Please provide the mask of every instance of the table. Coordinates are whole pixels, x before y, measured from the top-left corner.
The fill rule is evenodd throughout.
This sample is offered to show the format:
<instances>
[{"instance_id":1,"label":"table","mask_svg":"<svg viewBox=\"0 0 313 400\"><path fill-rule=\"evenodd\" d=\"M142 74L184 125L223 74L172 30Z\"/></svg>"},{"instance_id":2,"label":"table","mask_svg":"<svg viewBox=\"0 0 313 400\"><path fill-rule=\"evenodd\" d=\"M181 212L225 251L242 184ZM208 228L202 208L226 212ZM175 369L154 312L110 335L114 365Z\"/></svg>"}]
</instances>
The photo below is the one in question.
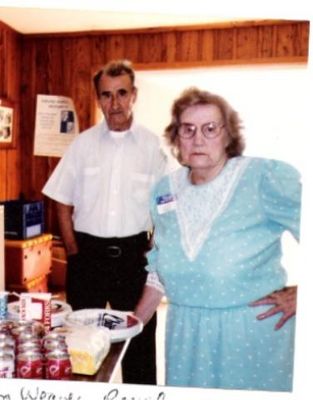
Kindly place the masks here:
<instances>
[{"instance_id":1,"label":"table","mask_svg":"<svg viewBox=\"0 0 313 400\"><path fill-rule=\"evenodd\" d=\"M92 375L73 374L71 380L76 381L101 382L106 382L111 383L113 380L120 365L131 339L127 339L126 341L111 343L111 346L109 352L105 358L100 368L96 374Z\"/></svg>"}]
</instances>

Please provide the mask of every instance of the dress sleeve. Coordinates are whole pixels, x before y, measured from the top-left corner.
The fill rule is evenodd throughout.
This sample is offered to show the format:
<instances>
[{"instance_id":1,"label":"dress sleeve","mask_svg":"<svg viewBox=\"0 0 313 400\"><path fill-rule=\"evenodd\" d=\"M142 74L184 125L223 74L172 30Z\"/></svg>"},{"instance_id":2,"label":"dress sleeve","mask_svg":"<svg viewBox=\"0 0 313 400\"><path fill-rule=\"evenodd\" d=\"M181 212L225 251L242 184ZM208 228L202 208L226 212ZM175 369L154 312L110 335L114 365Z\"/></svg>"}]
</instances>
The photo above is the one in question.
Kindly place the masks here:
<instances>
[{"instance_id":1,"label":"dress sleeve","mask_svg":"<svg viewBox=\"0 0 313 400\"><path fill-rule=\"evenodd\" d=\"M270 160L265 161L265 167L263 177L261 183L261 197L264 211L267 217L271 222L279 225L282 229L282 231L286 230L290 231L295 238L299 240L301 205L301 186L300 173L292 166L282 161Z\"/></svg>"},{"instance_id":2,"label":"dress sleeve","mask_svg":"<svg viewBox=\"0 0 313 400\"><path fill-rule=\"evenodd\" d=\"M166 155L163 150L160 147L156 149L154 156L154 180L156 184L168 171L169 167L168 159Z\"/></svg>"}]
</instances>

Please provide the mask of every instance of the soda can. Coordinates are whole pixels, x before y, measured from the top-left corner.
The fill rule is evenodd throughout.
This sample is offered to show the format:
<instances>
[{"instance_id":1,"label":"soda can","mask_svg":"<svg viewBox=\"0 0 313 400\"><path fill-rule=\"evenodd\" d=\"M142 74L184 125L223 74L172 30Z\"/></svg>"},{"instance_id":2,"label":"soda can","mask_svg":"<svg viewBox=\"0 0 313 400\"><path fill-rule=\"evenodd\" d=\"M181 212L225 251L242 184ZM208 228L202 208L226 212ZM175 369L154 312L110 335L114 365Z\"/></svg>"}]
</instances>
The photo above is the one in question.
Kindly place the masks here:
<instances>
[{"instance_id":1,"label":"soda can","mask_svg":"<svg viewBox=\"0 0 313 400\"><path fill-rule=\"evenodd\" d=\"M10 332L0 332L0 340L3 340L10 336Z\"/></svg>"},{"instance_id":2,"label":"soda can","mask_svg":"<svg viewBox=\"0 0 313 400\"><path fill-rule=\"evenodd\" d=\"M47 340L60 340L65 341L65 335L64 335L61 333L53 331L52 331L48 333L43 337L43 342L45 342Z\"/></svg>"},{"instance_id":3,"label":"soda can","mask_svg":"<svg viewBox=\"0 0 313 400\"><path fill-rule=\"evenodd\" d=\"M0 378L12 378L14 377L15 367L14 356L11 354L4 351L0 351Z\"/></svg>"},{"instance_id":4,"label":"soda can","mask_svg":"<svg viewBox=\"0 0 313 400\"><path fill-rule=\"evenodd\" d=\"M0 320L4 320L7 318L8 300L8 294L10 294L6 291L0 291Z\"/></svg>"},{"instance_id":5,"label":"soda can","mask_svg":"<svg viewBox=\"0 0 313 400\"><path fill-rule=\"evenodd\" d=\"M11 328L28 327L31 329L32 325L33 325L33 321L31 320L22 320L18 319L20 320L14 320L13 323L13 327Z\"/></svg>"},{"instance_id":6,"label":"soda can","mask_svg":"<svg viewBox=\"0 0 313 400\"><path fill-rule=\"evenodd\" d=\"M16 359L16 374L17 378L34 379L42 379L44 376L43 371L44 373L43 364L43 357L41 353L37 351L29 350L22 353L17 354Z\"/></svg>"},{"instance_id":7,"label":"soda can","mask_svg":"<svg viewBox=\"0 0 313 400\"><path fill-rule=\"evenodd\" d=\"M44 325L38 321L30 320L16 320L18 321L13 321L13 325L12 329L16 329L18 331L22 331L26 330L31 332L40 337L44 336Z\"/></svg>"},{"instance_id":8,"label":"soda can","mask_svg":"<svg viewBox=\"0 0 313 400\"><path fill-rule=\"evenodd\" d=\"M5 345L9 345L15 348L15 341L12 336L8 333L4 334L5 335L0 334L0 346Z\"/></svg>"},{"instance_id":9,"label":"soda can","mask_svg":"<svg viewBox=\"0 0 313 400\"><path fill-rule=\"evenodd\" d=\"M0 342L0 353L2 353L11 354L14 358L15 356L15 351L14 347L8 344L3 343L5 342Z\"/></svg>"},{"instance_id":10,"label":"soda can","mask_svg":"<svg viewBox=\"0 0 313 400\"><path fill-rule=\"evenodd\" d=\"M21 343L27 341L37 341L41 346L41 340L38 335L35 334L31 331L26 330L24 331L23 331L18 335L16 339L18 343Z\"/></svg>"},{"instance_id":11,"label":"soda can","mask_svg":"<svg viewBox=\"0 0 313 400\"><path fill-rule=\"evenodd\" d=\"M27 333L25 332L32 333L31 326L27 325L19 325L21 326L17 326L11 329L11 333L15 340L18 340L18 337L23 333Z\"/></svg>"},{"instance_id":12,"label":"soda can","mask_svg":"<svg viewBox=\"0 0 313 400\"><path fill-rule=\"evenodd\" d=\"M47 353L45 356L46 374L45 372L46 379L61 380L70 380L72 373L72 368L71 364L70 357L67 351L57 350Z\"/></svg>"},{"instance_id":13,"label":"soda can","mask_svg":"<svg viewBox=\"0 0 313 400\"><path fill-rule=\"evenodd\" d=\"M14 322L10 320L0 320L0 333L4 333L12 331L11 330L14 326Z\"/></svg>"},{"instance_id":14,"label":"soda can","mask_svg":"<svg viewBox=\"0 0 313 400\"><path fill-rule=\"evenodd\" d=\"M45 341L44 339L43 346L44 352L47 353L54 350L60 350L67 351L67 345L65 341L66 340L60 339L61 340L55 339L46 339Z\"/></svg>"},{"instance_id":15,"label":"soda can","mask_svg":"<svg viewBox=\"0 0 313 400\"><path fill-rule=\"evenodd\" d=\"M23 342L22 342L17 345L17 349L16 353L18 354L23 353L29 350L40 352L41 352L41 347L39 343L35 341L25 341Z\"/></svg>"}]
</instances>

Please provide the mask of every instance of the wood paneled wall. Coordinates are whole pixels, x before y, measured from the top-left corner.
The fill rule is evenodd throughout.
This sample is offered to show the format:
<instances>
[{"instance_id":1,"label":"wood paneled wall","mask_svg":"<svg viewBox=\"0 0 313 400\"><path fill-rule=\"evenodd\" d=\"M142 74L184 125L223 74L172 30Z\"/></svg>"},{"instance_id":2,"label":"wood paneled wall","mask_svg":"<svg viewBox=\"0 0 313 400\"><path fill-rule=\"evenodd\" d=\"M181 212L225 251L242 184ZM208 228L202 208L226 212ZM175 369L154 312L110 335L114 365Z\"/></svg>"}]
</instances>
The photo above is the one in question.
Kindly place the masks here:
<instances>
[{"instance_id":1,"label":"wood paneled wall","mask_svg":"<svg viewBox=\"0 0 313 400\"><path fill-rule=\"evenodd\" d=\"M22 145L22 161L21 176L17 177L20 171L15 171L17 182L22 182L22 191L28 199L41 199L41 189L59 159L33 156L33 146L36 98L37 94L69 95L74 101L78 114L81 131L94 124L94 94L92 84L92 76L98 68L109 60L115 58L126 58L131 59L137 69L176 68L241 64L307 62L308 53L309 21L248 21L243 22L202 26L131 30L127 31L109 31L68 34L26 35L22 36L21 47L10 50L18 56L21 50L21 81L17 73L13 78L20 83L20 104L21 116L19 149ZM46 199L47 228L53 232L57 230L51 202ZM8 82L0 77L0 91L7 90ZM17 35L12 32L11 45L17 45ZM15 192L8 188L3 190L2 195L7 196ZM2 180L7 167L0 166L0 177ZM0 71L3 63L0 38ZM6 159L18 156L7 151ZM4 63L6 69L10 68Z\"/></svg>"},{"instance_id":2,"label":"wood paneled wall","mask_svg":"<svg viewBox=\"0 0 313 400\"><path fill-rule=\"evenodd\" d=\"M20 74L21 58L21 36L0 21L0 97L7 98L15 103L16 109L14 116L17 120L17 128L15 132L16 138L15 142L16 144L14 148L4 149L0 147L0 200L14 199L18 197L22 191L21 182L21 150L19 122L19 104L20 98L19 94L21 78Z\"/></svg>"}]
</instances>

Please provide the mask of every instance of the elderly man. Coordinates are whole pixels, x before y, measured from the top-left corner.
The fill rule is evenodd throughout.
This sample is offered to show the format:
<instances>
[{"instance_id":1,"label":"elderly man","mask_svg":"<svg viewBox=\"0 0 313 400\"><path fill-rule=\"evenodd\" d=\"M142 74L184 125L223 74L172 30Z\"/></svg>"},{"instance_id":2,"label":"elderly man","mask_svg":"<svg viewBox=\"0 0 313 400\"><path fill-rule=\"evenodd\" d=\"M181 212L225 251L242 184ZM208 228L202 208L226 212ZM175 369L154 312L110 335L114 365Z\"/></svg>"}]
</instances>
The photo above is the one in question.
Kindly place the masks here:
<instances>
[{"instance_id":1,"label":"elderly man","mask_svg":"<svg viewBox=\"0 0 313 400\"><path fill-rule=\"evenodd\" d=\"M94 84L99 104L105 119L100 123L81 133L71 144L43 189L44 194L56 201L59 224L67 254L68 262L66 280L66 290L67 300L75 310L85 308L104 308L108 302L112 308L119 310L133 310L140 297L147 276L145 254L149 247L148 233L152 228L149 211L149 196L151 187L164 173L167 162L156 135L134 121L133 108L137 95L137 89L135 85L135 74L129 61L111 61L94 76ZM156 384L155 338L156 314L141 334L132 340L122 363L123 383Z\"/></svg>"}]
</instances>

